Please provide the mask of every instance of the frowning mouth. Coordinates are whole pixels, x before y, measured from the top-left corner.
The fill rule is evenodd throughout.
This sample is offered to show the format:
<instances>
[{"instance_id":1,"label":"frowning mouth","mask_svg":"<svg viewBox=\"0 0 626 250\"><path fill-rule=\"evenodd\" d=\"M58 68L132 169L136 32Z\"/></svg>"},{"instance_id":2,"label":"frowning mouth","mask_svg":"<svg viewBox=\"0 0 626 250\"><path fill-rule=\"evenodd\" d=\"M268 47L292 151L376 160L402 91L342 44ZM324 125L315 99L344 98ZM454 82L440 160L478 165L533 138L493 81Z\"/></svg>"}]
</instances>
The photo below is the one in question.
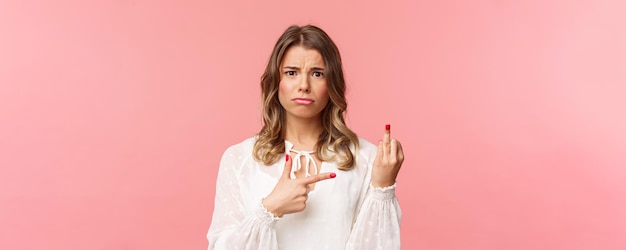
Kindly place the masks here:
<instances>
[{"instance_id":1,"label":"frowning mouth","mask_svg":"<svg viewBox=\"0 0 626 250\"><path fill-rule=\"evenodd\" d=\"M295 98L293 99L292 100L292 101L298 104L307 105L311 104L315 101L314 100L306 98Z\"/></svg>"}]
</instances>

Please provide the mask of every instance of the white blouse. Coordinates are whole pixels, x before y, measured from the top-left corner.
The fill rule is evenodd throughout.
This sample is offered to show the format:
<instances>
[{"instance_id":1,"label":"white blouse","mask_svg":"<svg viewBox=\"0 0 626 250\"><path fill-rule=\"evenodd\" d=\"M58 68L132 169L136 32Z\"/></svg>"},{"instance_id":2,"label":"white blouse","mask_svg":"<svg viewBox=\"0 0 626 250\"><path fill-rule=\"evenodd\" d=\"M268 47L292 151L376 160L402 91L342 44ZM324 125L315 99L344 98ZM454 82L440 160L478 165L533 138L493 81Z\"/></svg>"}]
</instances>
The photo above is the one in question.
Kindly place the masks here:
<instances>
[{"instance_id":1,"label":"white blouse","mask_svg":"<svg viewBox=\"0 0 626 250\"><path fill-rule=\"evenodd\" d=\"M385 188L374 188L370 185L372 164L376 155L377 146L363 139L359 139L360 149L356 157L356 167L346 172L339 170L334 162L322 162L321 172L336 172L336 178L317 182L314 189L309 193L305 210L297 213L287 214L277 220L261 206L261 200L273 190L284 169L285 158L268 167L254 160L252 150L255 141L254 137L227 148L221 160L217 180L214 212L210 228L207 235L209 243L208 249L273 249L382 249L387 250L400 249L400 229L401 211L395 193L395 185ZM286 141L286 154L294 145Z\"/></svg>"}]
</instances>

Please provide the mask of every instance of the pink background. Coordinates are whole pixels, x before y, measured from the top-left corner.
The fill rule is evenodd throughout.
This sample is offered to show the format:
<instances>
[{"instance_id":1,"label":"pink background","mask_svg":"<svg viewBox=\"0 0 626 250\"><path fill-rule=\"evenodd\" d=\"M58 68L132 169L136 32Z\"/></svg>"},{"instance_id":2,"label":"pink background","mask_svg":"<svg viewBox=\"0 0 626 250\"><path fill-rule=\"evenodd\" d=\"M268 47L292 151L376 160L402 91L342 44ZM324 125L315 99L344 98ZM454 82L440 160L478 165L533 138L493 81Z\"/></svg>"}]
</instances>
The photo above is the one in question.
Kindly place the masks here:
<instances>
[{"instance_id":1,"label":"pink background","mask_svg":"<svg viewBox=\"0 0 626 250\"><path fill-rule=\"evenodd\" d=\"M38 1L2 0L0 10L0 249L204 249L213 204L214 186L219 158L226 147L253 135L260 127L258 80L277 37L290 24L316 24L326 30L341 48L349 89L349 124L361 137L377 142L386 123L392 123L392 135L402 141L408 158L402 170L397 193L403 208L402 236L404 249L626 249L626 1L386 1L379 3L320 1L214 1Z\"/></svg>"}]
</instances>

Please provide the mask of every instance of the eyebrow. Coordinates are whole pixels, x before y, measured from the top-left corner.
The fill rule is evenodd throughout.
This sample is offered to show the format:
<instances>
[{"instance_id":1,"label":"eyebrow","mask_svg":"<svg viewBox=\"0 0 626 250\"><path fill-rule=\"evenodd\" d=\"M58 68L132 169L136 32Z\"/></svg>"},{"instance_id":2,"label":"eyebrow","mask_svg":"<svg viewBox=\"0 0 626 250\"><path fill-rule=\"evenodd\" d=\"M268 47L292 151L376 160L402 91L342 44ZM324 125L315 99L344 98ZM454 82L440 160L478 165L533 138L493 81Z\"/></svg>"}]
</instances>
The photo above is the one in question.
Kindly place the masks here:
<instances>
[{"instance_id":1,"label":"eyebrow","mask_svg":"<svg viewBox=\"0 0 626 250\"><path fill-rule=\"evenodd\" d=\"M316 67L311 67L311 70L318 71L322 71L326 70L322 67L320 67L314 66ZM289 69L300 70L300 68L295 66L284 66L283 69Z\"/></svg>"}]
</instances>

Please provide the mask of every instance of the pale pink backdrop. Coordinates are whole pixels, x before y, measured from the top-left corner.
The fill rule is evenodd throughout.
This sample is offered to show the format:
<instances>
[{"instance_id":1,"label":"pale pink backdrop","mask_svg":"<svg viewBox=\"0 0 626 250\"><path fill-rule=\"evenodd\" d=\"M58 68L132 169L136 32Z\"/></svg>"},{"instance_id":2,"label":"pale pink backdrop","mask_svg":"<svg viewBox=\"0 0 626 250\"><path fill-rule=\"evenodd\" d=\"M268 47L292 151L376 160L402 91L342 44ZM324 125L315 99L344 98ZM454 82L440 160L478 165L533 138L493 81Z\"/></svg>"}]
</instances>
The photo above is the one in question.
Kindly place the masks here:
<instances>
[{"instance_id":1,"label":"pale pink backdrop","mask_svg":"<svg viewBox=\"0 0 626 250\"><path fill-rule=\"evenodd\" d=\"M0 10L0 249L206 249L205 234L210 223L218 162L224 148L254 134L259 128L259 78L276 38L290 24L316 24L330 33L342 51L349 88L349 124L361 137L377 142L386 123L391 123L393 135L403 142L407 158L399 179L398 196L403 207L402 242L405 249L626 249L626 27L626 1L313 1L39 1L2 0Z\"/></svg>"}]
</instances>

